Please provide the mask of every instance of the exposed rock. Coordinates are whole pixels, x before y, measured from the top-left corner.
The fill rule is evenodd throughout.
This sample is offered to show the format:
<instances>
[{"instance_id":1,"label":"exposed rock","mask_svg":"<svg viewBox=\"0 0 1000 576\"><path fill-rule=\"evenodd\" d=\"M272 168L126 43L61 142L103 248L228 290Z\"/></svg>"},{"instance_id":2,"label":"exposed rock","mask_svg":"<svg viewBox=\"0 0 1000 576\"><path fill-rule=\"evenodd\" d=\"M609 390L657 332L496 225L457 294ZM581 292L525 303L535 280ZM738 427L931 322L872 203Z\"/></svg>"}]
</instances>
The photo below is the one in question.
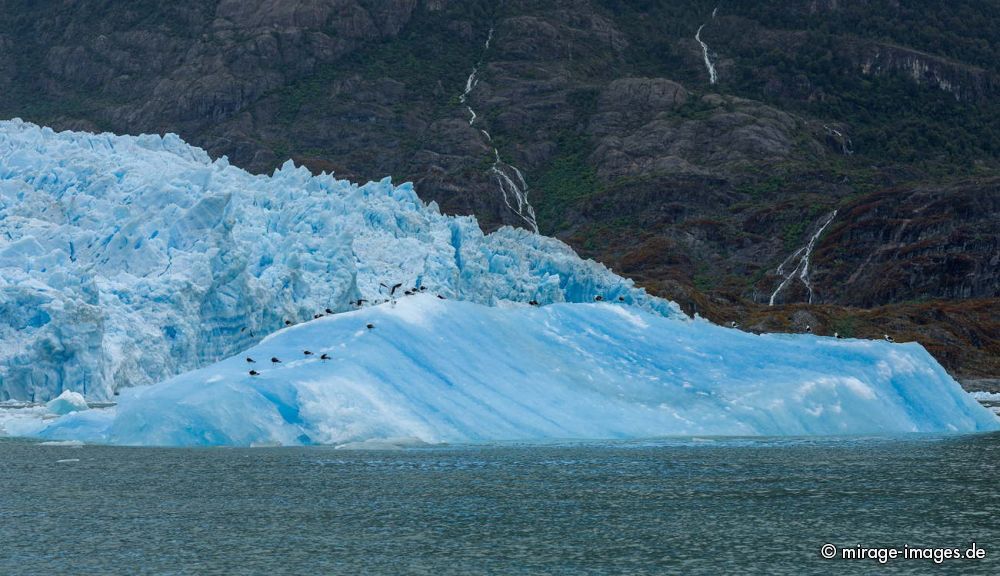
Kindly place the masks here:
<instances>
[{"instance_id":1,"label":"exposed rock","mask_svg":"<svg viewBox=\"0 0 1000 576\"><path fill-rule=\"evenodd\" d=\"M863 74L876 76L895 73L905 75L917 83L927 85L952 94L958 100L981 100L996 97L1000 92L1000 76L976 66L971 66L911 49L883 43L857 43L849 45L850 55Z\"/></svg>"},{"instance_id":2,"label":"exposed rock","mask_svg":"<svg viewBox=\"0 0 1000 576\"><path fill-rule=\"evenodd\" d=\"M947 186L925 186L890 189L866 196L847 205L816 251L815 281L822 287L827 300L850 305L870 306L887 301L902 301L931 298L956 299L995 297L1000 293L1000 179L995 178L983 181L969 181Z\"/></svg>"},{"instance_id":3,"label":"exposed rock","mask_svg":"<svg viewBox=\"0 0 1000 576\"><path fill-rule=\"evenodd\" d=\"M674 86L658 85L670 95L656 98L656 105L650 105L651 98L646 97L643 103L630 101L614 103L614 92L621 93L621 86L611 86L602 96L598 113L591 119L590 132L598 143L591 159L600 176L608 180L642 174L666 174L672 173L705 175L731 172L735 165L750 162L762 164L784 160L792 155L798 121L793 116L759 103L741 99L706 96L700 102L708 110L704 119L688 119L671 113L669 109L682 105L687 95L679 85L670 82ZM813 143L812 150L820 150L818 143Z\"/></svg>"}]
</instances>

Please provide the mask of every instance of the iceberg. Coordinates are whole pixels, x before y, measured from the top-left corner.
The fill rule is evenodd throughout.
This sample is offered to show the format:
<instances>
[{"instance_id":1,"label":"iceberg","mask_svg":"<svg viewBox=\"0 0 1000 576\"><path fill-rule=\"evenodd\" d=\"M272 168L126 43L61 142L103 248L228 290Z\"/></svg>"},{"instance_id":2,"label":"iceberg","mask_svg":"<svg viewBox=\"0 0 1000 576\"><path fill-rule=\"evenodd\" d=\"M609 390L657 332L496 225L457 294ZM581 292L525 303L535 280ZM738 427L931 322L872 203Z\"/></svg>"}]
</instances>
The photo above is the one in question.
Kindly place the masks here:
<instances>
[{"instance_id":1,"label":"iceberg","mask_svg":"<svg viewBox=\"0 0 1000 576\"><path fill-rule=\"evenodd\" d=\"M73 412L83 411L90 408L82 394L68 390L64 390L59 396L47 402L46 407L50 413L58 415L64 415Z\"/></svg>"},{"instance_id":2,"label":"iceberg","mask_svg":"<svg viewBox=\"0 0 1000 576\"><path fill-rule=\"evenodd\" d=\"M592 301L598 294L662 316L684 316L674 304L651 296L598 263L581 259L564 243L511 227L484 235L473 217L448 217L419 199L410 183L395 185L388 179L360 186L286 163L272 175L252 175L187 144L174 134L130 136L54 131L15 119L0 122L0 401L11 399L43 402L71 389L90 400L107 401L125 387L151 384L222 359L252 346L287 323L300 323L322 314L353 310L358 300L377 301L389 298L381 284L423 289L445 297L488 305L535 300L543 304Z\"/></svg>"},{"instance_id":3,"label":"iceberg","mask_svg":"<svg viewBox=\"0 0 1000 576\"><path fill-rule=\"evenodd\" d=\"M448 443L562 439L612 439L710 435L747 436L987 431L1000 429L1000 420L964 391L919 344L833 338L810 335L752 334L702 321L667 317L622 303L559 303L541 307L513 304L493 307L421 294L377 306L326 317L277 331L244 353L151 386L124 390L115 409L79 412L48 421L21 422L18 433L47 439L119 444L183 446L204 445L260 446L326 444L357 448Z\"/></svg>"}]
</instances>

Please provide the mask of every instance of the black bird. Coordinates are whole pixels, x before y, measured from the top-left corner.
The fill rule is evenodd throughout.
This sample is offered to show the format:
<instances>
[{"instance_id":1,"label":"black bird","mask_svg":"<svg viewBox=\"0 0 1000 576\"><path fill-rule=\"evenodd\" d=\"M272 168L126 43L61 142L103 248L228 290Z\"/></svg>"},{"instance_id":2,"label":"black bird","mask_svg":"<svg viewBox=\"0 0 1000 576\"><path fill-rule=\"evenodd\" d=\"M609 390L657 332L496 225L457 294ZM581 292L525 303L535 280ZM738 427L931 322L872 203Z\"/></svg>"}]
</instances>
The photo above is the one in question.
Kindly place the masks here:
<instances>
[{"instance_id":1,"label":"black bird","mask_svg":"<svg viewBox=\"0 0 1000 576\"><path fill-rule=\"evenodd\" d=\"M894 343L894 339L890 336L887 333L886 335L885 333L884 338L887 342Z\"/></svg>"},{"instance_id":2,"label":"black bird","mask_svg":"<svg viewBox=\"0 0 1000 576\"><path fill-rule=\"evenodd\" d=\"M624 300L625 300L623 296L619 296L618 299L619 302L624 302Z\"/></svg>"},{"instance_id":3,"label":"black bird","mask_svg":"<svg viewBox=\"0 0 1000 576\"><path fill-rule=\"evenodd\" d=\"M324 316L323 314L314 314L313 318L316 319L320 318Z\"/></svg>"},{"instance_id":4,"label":"black bird","mask_svg":"<svg viewBox=\"0 0 1000 576\"><path fill-rule=\"evenodd\" d=\"M260 373L255 370L250 370L248 375L255 376L260 375L258 374Z\"/></svg>"},{"instance_id":5,"label":"black bird","mask_svg":"<svg viewBox=\"0 0 1000 576\"><path fill-rule=\"evenodd\" d=\"M284 322L285 326L289 326L293 323L289 320L285 320Z\"/></svg>"},{"instance_id":6,"label":"black bird","mask_svg":"<svg viewBox=\"0 0 1000 576\"><path fill-rule=\"evenodd\" d=\"M529 300L529 305L534 306L539 306L539 302L536 300L531 300L530 302Z\"/></svg>"},{"instance_id":7,"label":"black bird","mask_svg":"<svg viewBox=\"0 0 1000 576\"><path fill-rule=\"evenodd\" d=\"M303 352L305 356L313 355L313 352L312 352L308 350L304 350Z\"/></svg>"},{"instance_id":8,"label":"black bird","mask_svg":"<svg viewBox=\"0 0 1000 576\"><path fill-rule=\"evenodd\" d=\"M255 360L251 357L246 357L246 362L249 363L255 363Z\"/></svg>"},{"instance_id":9,"label":"black bird","mask_svg":"<svg viewBox=\"0 0 1000 576\"><path fill-rule=\"evenodd\" d=\"M375 327L374 324L369 323L369 324L366 325L367 329L371 330L372 329Z\"/></svg>"},{"instance_id":10,"label":"black bird","mask_svg":"<svg viewBox=\"0 0 1000 576\"><path fill-rule=\"evenodd\" d=\"M595 297L595 301L601 301L603 300L603 296L599 295Z\"/></svg>"},{"instance_id":11,"label":"black bird","mask_svg":"<svg viewBox=\"0 0 1000 576\"><path fill-rule=\"evenodd\" d=\"M438 293L437 298L440 299L444 300L445 298L445 297L439 294Z\"/></svg>"},{"instance_id":12,"label":"black bird","mask_svg":"<svg viewBox=\"0 0 1000 576\"><path fill-rule=\"evenodd\" d=\"M405 292L404 290L404 295L409 296L413 294L412 291L408 290L406 290Z\"/></svg>"},{"instance_id":13,"label":"black bird","mask_svg":"<svg viewBox=\"0 0 1000 576\"><path fill-rule=\"evenodd\" d=\"M426 286L422 286L418 289L421 291L426 291Z\"/></svg>"},{"instance_id":14,"label":"black bird","mask_svg":"<svg viewBox=\"0 0 1000 576\"><path fill-rule=\"evenodd\" d=\"M272 363L281 363L281 360L276 357L272 357L271 360Z\"/></svg>"},{"instance_id":15,"label":"black bird","mask_svg":"<svg viewBox=\"0 0 1000 576\"><path fill-rule=\"evenodd\" d=\"M329 355L325 353L321 355L320 359L323 360L328 360L331 358L328 356Z\"/></svg>"},{"instance_id":16,"label":"black bird","mask_svg":"<svg viewBox=\"0 0 1000 576\"><path fill-rule=\"evenodd\" d=\"M841 339L844 337L838 333L840 332L835 332L834 335L835 338L837 339Z\"/></svg>"},{"instance_id":17,"label":"black bird","mask_svg":"<svg viewBox=\"0 0 1000 576\"><path fill-rule=\"evenodd\" d=\"M391 287L383 283L380 283L380 286L385 288L389 290L389 295L392 296L396 290L402 286L402 283L397 283L392 286Z\"/></svg>"},{"instance_id":18,"label":"black bird","mask_svg":"<svg viewBox=\"0 0 1000 576\"><path fill-rule=\"evenodd\" d=\"M326 314L331 314L335 313L329 308L326 308L325 311Z\"/></svg>"}]
</instances>

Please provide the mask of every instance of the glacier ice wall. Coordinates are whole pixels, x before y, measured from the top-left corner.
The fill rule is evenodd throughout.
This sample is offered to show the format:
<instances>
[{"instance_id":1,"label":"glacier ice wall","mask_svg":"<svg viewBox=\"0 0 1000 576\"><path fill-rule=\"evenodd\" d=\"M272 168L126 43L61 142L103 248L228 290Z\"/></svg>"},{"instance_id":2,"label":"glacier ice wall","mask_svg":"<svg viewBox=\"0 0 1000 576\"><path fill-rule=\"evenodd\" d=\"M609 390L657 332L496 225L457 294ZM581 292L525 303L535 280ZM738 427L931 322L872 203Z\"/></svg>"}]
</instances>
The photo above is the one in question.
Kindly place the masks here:
<instances>
[{"instance_id":1,"label":"glacier ice wall","mask_svg":"<svg viewBox=\"0 0 1000 576\"><path fill-rule=\"evenodd\" d=\"M248 347L285 324L305 321L328 308L338 313L352 309L351 301L383 298L379 283L421 286L444 296L486 304L537 299L541 303L590 301L598 294L667 316L682 315L674 304L651 297L599 264L581 259L564 243L509 227L484 236L474 218L442 216L434 203L424 205L409 183L394 186L388 179L360 186L324 174L315 176L289 162L270 176L254 176L183 142L178 136L124 136L58 132L18 120L0 122L0 398L43 401L70 389L99 400L126 386L149 384L220 359Z\"/></svg>"},{"instance_id":2,"label":"glacier ice wall","mask_svg":"<svg viewBox=\"0 0 1000 576\"><path fill-rule=\"evenodd\" d=\"M670 435L788 435L982 431L1000 429L1000 420L967 394L919 344L830 338L810 335L756 335L699 321L679 321L615 303L559 304L537 308L514 304L495 307L418 295L389 304L315 320L275 333L245 353L152 386L125 390L116 409L80 412L49 421L23 419L7 424L8 433L60 440L149 445L251 445L340 444L404 438L433 442L474 442L504 440L643 438ZM283 362L272 366L272 355Z\"/></svg>"}]
</instances>

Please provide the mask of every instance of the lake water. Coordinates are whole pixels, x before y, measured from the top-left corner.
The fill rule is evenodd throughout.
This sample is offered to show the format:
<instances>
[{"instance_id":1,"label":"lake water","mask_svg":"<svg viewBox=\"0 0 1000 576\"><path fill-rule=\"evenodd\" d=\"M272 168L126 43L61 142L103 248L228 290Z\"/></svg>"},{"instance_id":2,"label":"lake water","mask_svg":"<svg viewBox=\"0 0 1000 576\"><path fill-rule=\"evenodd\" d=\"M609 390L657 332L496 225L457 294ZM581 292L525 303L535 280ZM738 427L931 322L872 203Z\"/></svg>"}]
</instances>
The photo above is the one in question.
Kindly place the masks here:
<instances>
[{"instance_id":1,"label":"lake water","mask_svg":"<svg viewBox=\"0 0 1000 576\"><path fill-rule=\"evenodd\" d=\"M17 439L0 439L0 574L661 574L1000 573L1000 434L944 437L797 439L695 439L636 442L442 447L396 451L348 451L329 448L195 449L48 446ZM822 559L821 545L968 549L973 541L987 554L980 560L863 560Z\"/></svg>"}]
</instances>

